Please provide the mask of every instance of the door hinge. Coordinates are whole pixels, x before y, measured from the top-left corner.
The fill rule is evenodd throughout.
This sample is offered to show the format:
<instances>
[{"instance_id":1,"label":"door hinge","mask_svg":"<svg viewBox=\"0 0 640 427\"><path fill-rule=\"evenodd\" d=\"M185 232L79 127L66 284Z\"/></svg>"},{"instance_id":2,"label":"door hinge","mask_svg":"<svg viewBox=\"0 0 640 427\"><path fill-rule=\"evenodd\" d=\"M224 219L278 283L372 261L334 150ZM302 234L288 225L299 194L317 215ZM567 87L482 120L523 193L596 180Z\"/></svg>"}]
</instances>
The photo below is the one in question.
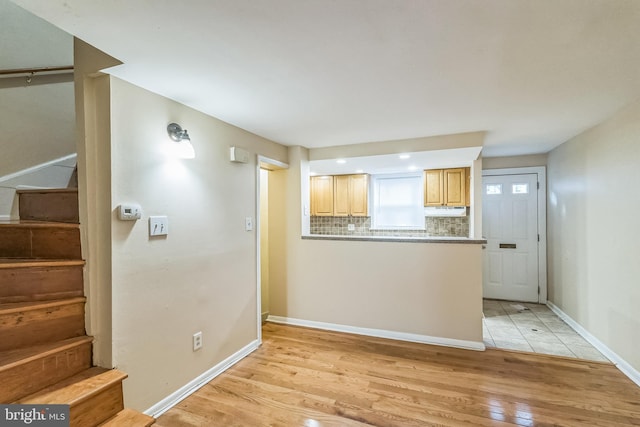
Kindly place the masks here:
<instances>
[{"instance_id":1,"label":"door hinge","mask_svg":"<svg viewBox=\"0 0 640 427\"><path fill-rule=\"evenodd\" d=\"M540 295L540 286L538 286L538 295Z\"/></svg>"},{"instance_id":2,"label":"door hinge","mask_svg":"<svg viewBox=\"0 0 640 427\"><path fill-rule=\"evenodd\" d=\"M540 189L540 184L541 183L537 182L537 189Z\"/></svg>"},{"instance_id":3,"label":"door hinge","mask_svg":"<svg viewBox=\"0 0 640 427\"><path fill-rule=\"evenodd\" d=\"M537 238L538 242L540 242L540 236L538 233Z\"/></svg>"}]
</instances>

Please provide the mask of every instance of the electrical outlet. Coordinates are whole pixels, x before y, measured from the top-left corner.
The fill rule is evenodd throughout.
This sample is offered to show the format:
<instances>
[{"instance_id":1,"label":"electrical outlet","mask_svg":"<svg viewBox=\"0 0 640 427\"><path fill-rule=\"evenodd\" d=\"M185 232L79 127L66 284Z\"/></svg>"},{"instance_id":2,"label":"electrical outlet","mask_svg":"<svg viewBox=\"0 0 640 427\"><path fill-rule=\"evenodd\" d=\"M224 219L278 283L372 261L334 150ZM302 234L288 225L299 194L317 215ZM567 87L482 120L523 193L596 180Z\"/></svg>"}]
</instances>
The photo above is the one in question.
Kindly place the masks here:
<instances>
[{"instance_id":1,"label":"electrical outlet","mask_svg":"<svg viewBox=\"0 0 640 427\"><path fill-rule=\"evenodd\" d=\"M355 231L355 224L348 224L348 231Z\"/></svg>"},{"instance_id":2,"label":"electrical outlet","mask_svg":"<svg viewBox=\"0 0 640 427\"><path fill-rule=\"evenodd\" d=\"M202 332L198 332L194 334L193 335L193 351L196 351L202 348L203 344L203 339Z\"/></svg>"}]
</instances>

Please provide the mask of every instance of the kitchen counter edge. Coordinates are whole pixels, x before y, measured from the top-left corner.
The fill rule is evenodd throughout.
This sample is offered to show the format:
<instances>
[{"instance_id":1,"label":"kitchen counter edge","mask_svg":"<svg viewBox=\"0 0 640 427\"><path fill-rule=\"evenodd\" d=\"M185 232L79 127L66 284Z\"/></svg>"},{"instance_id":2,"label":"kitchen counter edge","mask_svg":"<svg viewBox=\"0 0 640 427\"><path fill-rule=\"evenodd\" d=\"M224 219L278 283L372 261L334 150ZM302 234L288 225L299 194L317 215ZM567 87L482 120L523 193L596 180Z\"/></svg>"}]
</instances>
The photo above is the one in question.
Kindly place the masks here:
<instances>
[{"instance_id":1,"label":"kitchen counter edge","mask_svg":"<svg viewBox=\"0 0 640 427\"><path fill-rule=\"evenodd\" d=\"M437 243L460 244L486 244L486 239L476 239L460 237L430 237L426 238L420 237L409 237L387 236L356 236L334 235L304 235L300 237L304 240L323 240L346 241L361 241L384 242L420 243Z\"/></svg>"}]
</instances>

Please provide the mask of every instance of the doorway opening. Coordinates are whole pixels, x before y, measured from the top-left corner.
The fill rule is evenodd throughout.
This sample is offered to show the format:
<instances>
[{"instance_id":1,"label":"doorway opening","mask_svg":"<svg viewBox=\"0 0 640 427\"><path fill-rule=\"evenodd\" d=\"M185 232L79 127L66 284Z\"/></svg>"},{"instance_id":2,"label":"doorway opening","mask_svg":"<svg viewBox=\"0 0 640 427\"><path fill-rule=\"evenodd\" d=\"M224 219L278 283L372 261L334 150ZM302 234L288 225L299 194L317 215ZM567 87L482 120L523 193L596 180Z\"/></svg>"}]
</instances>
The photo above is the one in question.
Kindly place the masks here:
<instances>
[{"instance_id":1,"label":"doorway opening","mask_svg":"<svg viewBox=\"0 0 640 427\"><path fill-rule=\"evenodd\" d=\"M272 255L275 251L277 259L284 240L284 230L281 224L284 216L282 200L285 193L285 186L286 182L284 178L288 165L279 161L260 156L258 156L257 177L257 223L256 227L257 265L257 328L258 340L261 344L261 326L267 319L269 315L270 299L270 284L275 273L271 267L273 263Z\"/></svg>"},{"instance_id":2,"label":"doorway opening","mask_svg":"<svg viewBox=\"0 0 640 427\"><path fill-rule=\"evenodd\" d=\"M546 176L544 167L483 170L482 194L483 234L487 241L483 256L483 294L484 298L545 304L547 297L546 246Z\"/></svg>"}]
</instances>

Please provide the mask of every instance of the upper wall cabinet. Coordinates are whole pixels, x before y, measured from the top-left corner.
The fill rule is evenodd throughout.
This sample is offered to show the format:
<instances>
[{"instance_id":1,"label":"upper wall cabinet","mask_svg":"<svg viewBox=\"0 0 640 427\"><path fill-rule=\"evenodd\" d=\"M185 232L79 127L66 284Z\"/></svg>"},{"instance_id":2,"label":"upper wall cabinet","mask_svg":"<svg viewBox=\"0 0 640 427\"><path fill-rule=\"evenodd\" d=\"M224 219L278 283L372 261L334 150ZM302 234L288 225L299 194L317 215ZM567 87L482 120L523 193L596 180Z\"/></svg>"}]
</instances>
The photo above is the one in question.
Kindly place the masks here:
<instances>
[{"instance_id":1,"label":"upper wall cabinet","mask_svg":"<svg viewBox=\"0 0 640 427\"><path fill-rule=\"evenodd\" d=\"M467 177L469 168L454 168L450 169L437 169L424 171L424 206L469 206L470 202L467 189L468 185L468 179Z\"/></svg>"},{"instance_id":2,"label":"upper wall cabinet","mask_svg":"<svg viewBox=\"0 0 640 427\"><path fill-rule=\"evenodd\" d=\"M311 215L316 216L334 216L334 176L318 176L316 177L311 177L310 183L311 203Z\"/></svg>"},{"instance_id":3,"label":"upper wall cabinet","mask_svg":"<svg viewBox=\"0 0 640 427\"><path fill-rule=\"evenodd\" d=\"M334 183L334 216L348 216L350 213L350 204L349 175L339 175L333 177Z\"/></svg>"},{"instance_id":4,"label":"upper wall cabinet","mask_svg":"<svg viewBox=\"0 0 640 427\"><path fill-rule=\"evenodd\" d=\"M445 204L444 199L444 192L443 169L435 169L433 170L424 170L424 193L425 197L424 204L426 206L442 206Z\"/></svg>"},{"instance_id":5,"label":"upper wall cabinet","mask_svg":"<svg viewBox=\"0 0 640 427\"><path fill-rule=\"evenodd\" d=\"M349 175L349 215L354 216L368 216L368 175L364 174L359 174L357 175Z\"/></svg>"},{"instance_id":6,"label":"upper wall cabinet","mask_svg":"<svg viewBox=\"0 0 640 427\"><path fill-rule=\"evenodd\" d=\"M317 216L368 216L368 175L364 174L359 174L355 175L343 175L311 177L311 214ZM330 180L333 184L328 184Z\"/></svg>"}]
</instances>

